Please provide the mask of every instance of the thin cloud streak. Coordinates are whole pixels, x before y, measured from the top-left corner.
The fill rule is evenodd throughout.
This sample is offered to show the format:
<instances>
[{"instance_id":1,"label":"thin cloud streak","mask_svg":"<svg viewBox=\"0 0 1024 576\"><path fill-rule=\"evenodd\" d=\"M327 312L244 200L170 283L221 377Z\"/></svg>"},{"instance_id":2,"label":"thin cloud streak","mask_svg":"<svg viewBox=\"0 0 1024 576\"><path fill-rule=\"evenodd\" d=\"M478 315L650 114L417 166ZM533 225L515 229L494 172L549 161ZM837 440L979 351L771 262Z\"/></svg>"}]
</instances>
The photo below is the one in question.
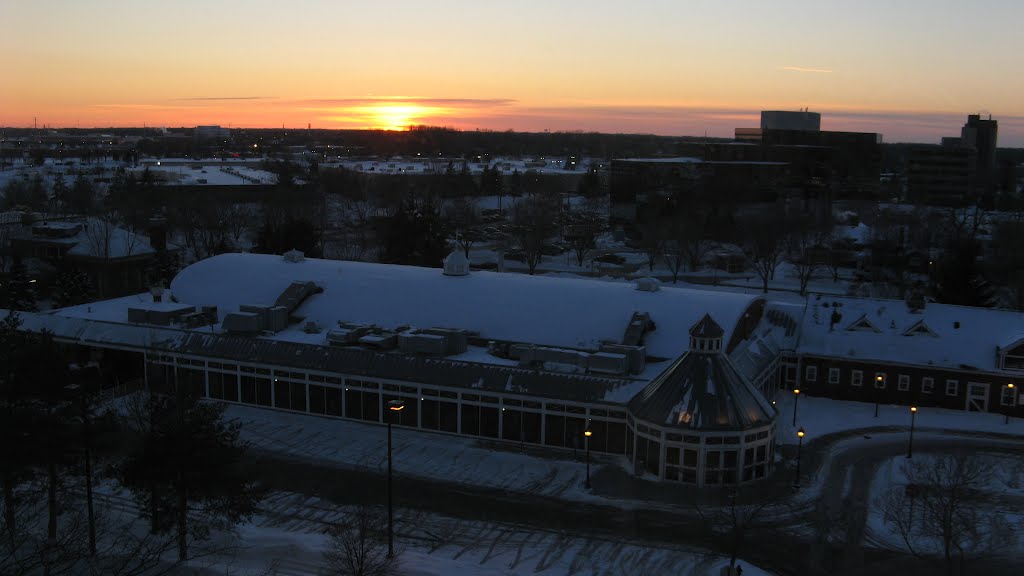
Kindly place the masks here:
<instances>
[{"instance_id":1,"label":"thin cloud streak","mask_svg":"<svg viewBox=\"0 0 1024 576\"><path fill-rule=\"evenodd\" d=\"M824 69L808 68L792 66L784 66L780 69L787 71L791 71L805 73L833 73L833 70L829 69Z\"/></svg>"},{"instance_id":2,"label":"thin cloud streak","mask_svg":"<svg viewBox=\"0 0 1024 576\"><path fill-rule=\"evenodd\" d=\"M179 98L173 100L176 101L232 101L255 100L268 100L275 99L278 97L270 96L236 96L234 97L201 97Z\"/></svg>"},{"instance_id":3,"label":"thin cloud streak","mask_svg":"<svg viewBox=\"0 0 1024 576\"><path fill-rule=\"evenodd\" d=\"M388 96L383 97L318 99L298 100L293 103L300 105L315 106L364 106L386 104L398 104L402 103L426 106L461 107L489 107L510 106L519 102L514 99L501 98L493 99L448 98L413 97Z\"/></svg>"}]
</instances>

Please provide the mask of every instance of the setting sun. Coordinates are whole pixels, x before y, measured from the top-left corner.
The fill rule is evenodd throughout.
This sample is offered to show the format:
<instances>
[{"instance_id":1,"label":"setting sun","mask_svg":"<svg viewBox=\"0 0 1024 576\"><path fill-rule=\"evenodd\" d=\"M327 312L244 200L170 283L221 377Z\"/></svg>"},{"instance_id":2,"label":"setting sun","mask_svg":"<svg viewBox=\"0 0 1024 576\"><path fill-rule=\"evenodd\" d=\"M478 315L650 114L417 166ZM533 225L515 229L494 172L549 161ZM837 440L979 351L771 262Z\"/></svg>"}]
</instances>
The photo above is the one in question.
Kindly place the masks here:
<instances>
[{"instance_id":1,"label":"setting sun","mask_svg":"<svg viewBox=\"0 0 1024 576\"><path fill-rule=\"evenodd\" d=\"M431 115L437 113L437 109L406 102L397 103L383 102L351 107L337 111L332 120L340 124L367 129L400 131L409 129L413 125L424 123Z\"/></svg>"}]
</instances>

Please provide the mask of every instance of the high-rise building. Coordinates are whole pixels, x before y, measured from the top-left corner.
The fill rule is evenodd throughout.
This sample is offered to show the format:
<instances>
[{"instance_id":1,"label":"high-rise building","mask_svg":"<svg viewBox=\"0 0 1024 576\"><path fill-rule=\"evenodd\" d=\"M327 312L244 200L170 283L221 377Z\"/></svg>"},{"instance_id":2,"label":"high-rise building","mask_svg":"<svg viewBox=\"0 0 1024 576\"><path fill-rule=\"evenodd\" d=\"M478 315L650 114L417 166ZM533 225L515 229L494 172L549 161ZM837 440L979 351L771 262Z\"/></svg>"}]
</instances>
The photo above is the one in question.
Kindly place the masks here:
<instances>
[{"instance_id":1,"label":"high-rise building","mask_svg":"<svg viewBox=\"0 0 1024 576\"><path fill-rule=\"evenodd\" d=\"M994 170L996 157L995 153L997 145L998 122L992 119L990 114L988 119L983 119L978 115L969 115L967 121L961 129L961 145L973 148L977 151L977 165L980 172L984 170Z\"/></svg>"}]
</instances>

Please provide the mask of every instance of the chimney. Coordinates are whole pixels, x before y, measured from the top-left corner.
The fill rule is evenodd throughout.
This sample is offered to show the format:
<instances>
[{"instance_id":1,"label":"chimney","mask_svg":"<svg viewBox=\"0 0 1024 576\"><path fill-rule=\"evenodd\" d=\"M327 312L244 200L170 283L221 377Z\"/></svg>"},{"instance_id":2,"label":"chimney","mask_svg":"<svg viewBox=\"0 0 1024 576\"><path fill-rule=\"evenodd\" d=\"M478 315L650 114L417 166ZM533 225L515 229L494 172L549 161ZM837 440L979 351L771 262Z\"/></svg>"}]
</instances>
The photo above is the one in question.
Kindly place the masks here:
<instances>
[{"instance_id":1,"label":"chimney","mask_svg":"<svg viewBox=\"0 0 1024 576\"><path fill-rule=\"evenodd\" d=\"M160 215L149 220L149 238L150 244L155 251L160 252L166 251L167 247L167 237L166 220Z\"/></svg>"}]
</instances>

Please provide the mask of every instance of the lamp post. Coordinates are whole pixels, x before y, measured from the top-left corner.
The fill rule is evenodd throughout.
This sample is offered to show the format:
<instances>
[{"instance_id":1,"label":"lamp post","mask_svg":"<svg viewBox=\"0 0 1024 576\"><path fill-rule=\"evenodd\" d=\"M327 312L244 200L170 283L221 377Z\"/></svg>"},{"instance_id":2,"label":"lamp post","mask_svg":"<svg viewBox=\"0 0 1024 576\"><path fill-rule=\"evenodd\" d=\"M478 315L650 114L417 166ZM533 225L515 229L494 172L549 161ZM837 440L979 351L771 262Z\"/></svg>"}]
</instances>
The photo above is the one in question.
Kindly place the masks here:
<instances>
[{"instance_id":1,"label":"lamp post","mask_svg":"<svg viewBox=\"0 0 1024 576\"><path fill-rule=\"evenodd\" d=\"M1010 419L1010 415L1013 407L1017 404L1016 400L1017 392L1014 383L1009 383L1005 386L1010 392L1011 397L1011 401L1010 405L1006 408L1004 424L1009 424Z\"/></svg>"},{"instance_id":2,"label":"lamp post","mask_svg":"<svg viewBox=\"0 0 1024 576\"><path fill-rule=\"evenodd\" d=\"M802 441L805 434L804 428L800 427L797 432L798 440L798 449L796 461L796 476L794 484L795 489L800 489L800 470L802 447Z\"/></svg>"},{"instance_id":3,"label":"lamp post","mask_svg":"<svg viewBox=\"0 0 1024 576\"><path fill-rule=\"evenodd\" d=\"M884 376L880 374L876 375L875 382L875 411L874 416L876 419L879 415L880 388L881 390L884 386Z\"/></svg>"},{"instance_id":4,"label":"lamp post","mask_svg":"<svg viewBox=\"0 0 1024 576\"><path fill-rule=\"evenodd\" d=\"M797 419L797 409L800 392L800 389L797 388L793 390L794 396L794 405L792 425L795 426Z\"/></svg>"},{"instance_id":5,"label":"lamp post","mask_svg":"<svg viewBox=\"0 0 1024 576\"><path fill-rule=\"evenodd\" d=\"M396 399L388 401L387 442L387 497L388 519L388 558L392 558L394 554L393 545L393 509L392 466L392 425L393 415L401 411L404 407L404 401Z\"/></svg>"},{"instance_id":6,"label":"lamp post","mask_svg":"<svg viewBox=\"0 0 1024 576\"><path fill-rule=\"evenodd\" d=\"M911 423L909 439L908 447L907 458L912 458L913 439L915 423L916 414L918 409L915 405L910 407L911 417Z\"/></svg>"},{"instance_id":7,"label":"lamp post","mask_svg":"<svg viewBox=\"0 0 1024 576\"><path fill-rule=\"evenodd\" d=\"M589 490L591 489L590 476L590 438L592 435L592 430L588 427L584 432L586 448L586 470L585 489Z\"/></svg>"}]
</instances>

